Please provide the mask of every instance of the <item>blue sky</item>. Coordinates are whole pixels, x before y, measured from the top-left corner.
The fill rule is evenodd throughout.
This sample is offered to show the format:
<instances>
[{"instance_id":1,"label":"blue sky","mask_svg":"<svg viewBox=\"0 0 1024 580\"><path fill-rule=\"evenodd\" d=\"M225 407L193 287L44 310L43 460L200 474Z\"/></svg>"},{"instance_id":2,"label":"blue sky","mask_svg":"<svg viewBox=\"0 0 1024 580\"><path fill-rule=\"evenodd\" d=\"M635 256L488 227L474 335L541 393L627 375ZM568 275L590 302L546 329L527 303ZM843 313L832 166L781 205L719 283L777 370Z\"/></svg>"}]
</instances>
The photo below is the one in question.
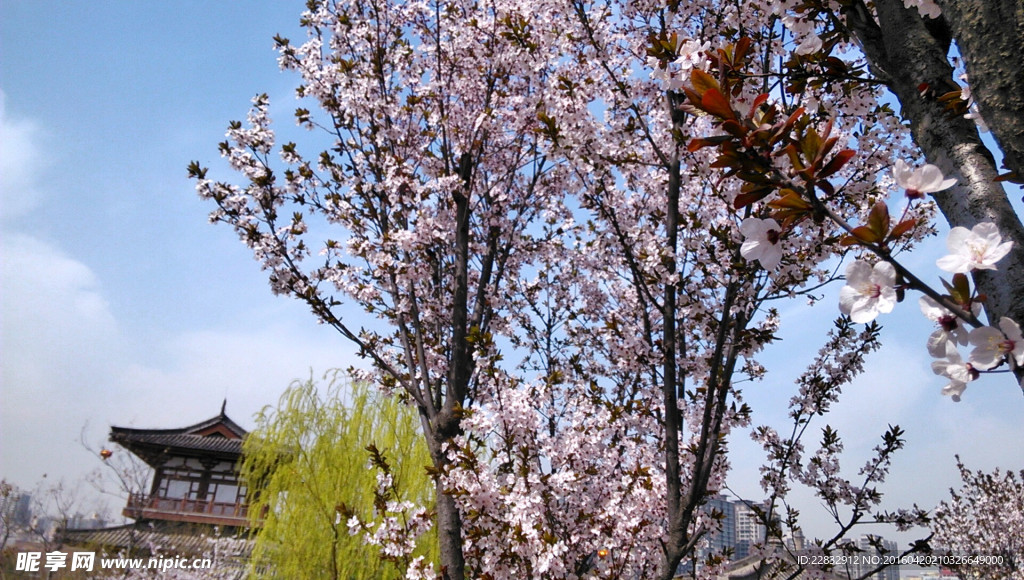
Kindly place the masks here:
<instances>
[{"instance_id":1,"label":"blue sky","mask_svg":"<svg viewBox=\"0 0 1024 580\"><path fill-rule=\"evenodd\" d=\"M254 412L275 401L291 380L356 363L350 347L294 301L272 296L260 268L229 228L207 224L208 206L198 199L184 169L192 159L220 168L216 147L229 120L244 118L252 95L270 93L280 128L289 131L295 76L278 71L272 38L277 33L299 40L305 36L297 24L303 2L65 2L56 7L26 0L0 2L0 234L2 325L0 404L0 476L29 489L43 476L75 483L100 463L77 443L81 433L94 445L104 440L110 424L144 427L178 427L213 416L226 396L230 416L250 428ZM931 374L924 342L931 329L912 299L887 318L886 344L828 421L847 437L852 476L890 422L907 429L908 446L894 470L888 491L894 499L931 506L958 483L953 455L959 452L971 468L1024 468L1024 398L1009 380L991 378L972 385L958 405L938 395L943 382ZM782 428L792 379L817 348L817 339L837 313L834 287L820 306L809 310L801 302L783 303L783 341L770 354L774 374L764 383L751 386L746 395L756 410L755 421ZM756 448L738 435L731 486L749 498L758 499ZM939 240L912 257L912 262L928 270L943 250ZM806 498L803 512L813 518L817 502Z\"/></svg>"},{"instance_id":2,"label":"blue sky","mask_svg":"<svg viewBox=\"0 0 1024 580\"><path fill-rule=\"evenodd\" d=\"M265 3L255 10L249 3L70 2L56 10L33 2L12 1L0 5L2 132L0 151L3 334L0 403L0 476L31 489L44 473L74 481L99 465L76 441L87 423L86 439L93 445L104 440L110 424L156 427L182 426L215 415L226 396L229 415L250 428L254 412L275 401L291 380L355 362L346 344L312 319L298 302L272 296L259 267L228 227L211 227L206 218L209 208L195 194L185 168L193 158L217 165L217 145L229 120L243 118L252 95L266 91L290 108L295 79L277 69L272 36L302 34L297 25L302 3Z\"/></svg>"}]
</instances>

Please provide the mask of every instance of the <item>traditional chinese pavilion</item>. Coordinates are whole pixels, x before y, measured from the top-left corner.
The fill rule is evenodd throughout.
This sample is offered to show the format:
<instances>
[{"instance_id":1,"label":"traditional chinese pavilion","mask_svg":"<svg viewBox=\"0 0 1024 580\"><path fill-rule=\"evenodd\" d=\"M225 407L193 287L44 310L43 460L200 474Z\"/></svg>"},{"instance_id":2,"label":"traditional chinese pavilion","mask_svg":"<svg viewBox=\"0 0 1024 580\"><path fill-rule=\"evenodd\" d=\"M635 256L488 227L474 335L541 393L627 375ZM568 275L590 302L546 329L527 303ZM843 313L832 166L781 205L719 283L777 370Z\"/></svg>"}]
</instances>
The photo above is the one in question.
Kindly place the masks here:
<instances>
[{"instance_id":1,"label":"traditional chinese pavilion","mask_svg":"<svg viewBox=\"0 0 1024 580\"><path fill-rule=\"evenodd\" d=\"M110 439L139 457L154 469L153 480L148 493L133 493L122 514L139 522L179 522L223 526L235 528L248 526L247 514L246 487L239 479L237 470L246 431L225 414L226 400L219 415L189 426L170 429L141 429L112 426Z\"/></svg>"},{"instance_id":2,"label":"traditional chinese pavilion","mask_svg":"<svg viewBox=\"0 0 1024 580\"><path fill-rule=\"evenodd\" d=\"M122 513L134 523L104 529L62 530L61 542L65 544L146 554L153 545L167 553L200 555L209 552L211 541L217 541L226 560L221 564L242 568L251 548L251 542L247 539L248 519L247 488L238 478L238 466L246 431L225 414L226 400L218 415L190 426L170 429L141 429L112 426L109 439L140 458L155 470L148 491L131 494Z\"/></svg>"}]
</instances>

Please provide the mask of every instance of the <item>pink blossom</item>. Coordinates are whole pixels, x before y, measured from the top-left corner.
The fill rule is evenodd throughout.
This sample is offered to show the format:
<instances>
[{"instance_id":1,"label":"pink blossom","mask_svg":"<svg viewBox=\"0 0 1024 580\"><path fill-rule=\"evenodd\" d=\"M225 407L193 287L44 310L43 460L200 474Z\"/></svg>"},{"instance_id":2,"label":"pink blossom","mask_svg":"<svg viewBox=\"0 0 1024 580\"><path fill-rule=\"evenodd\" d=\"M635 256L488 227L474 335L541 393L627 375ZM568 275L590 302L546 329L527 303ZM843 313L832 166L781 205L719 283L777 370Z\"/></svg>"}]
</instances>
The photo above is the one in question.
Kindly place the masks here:
<instances>
[{"instance_id":1,"label":"pink blossom","mask_svg":"<svg viewBox=\"0 0 1024 580\"><path fill-rule=\"evenodd\" d=\"M950 383L943 387L941 394L952 397L953 402L959 402L962 394L966 388L966 384L978 378L979 374L972 364L964 362L955 344L947 340L945 347L944 359L932 363L932 369L935 374L944 376L950 379Z\"/></svg>"},{"instance_id":2,"label":"pink blossom","mask_svg":"<svg viewBox=\"0 0 1024 580\"><path fill-rule=\"evenodd\" d=\"M811 33L798 45L794 51L796 54L803 55L812 54L821 50L822 48L822 39L815 34Z\"/></svg>"},{"instance_id":3,"label":"pink blossom","mask_svg":"<svg viewBox=\"0 0 1024 580\"><path fill-rule=\"evenodd\" d=\"M976 379L978 374L970 362L965 363L955 345L947 342L943 360L933 361L932 368L934 373L954 380L959 382L966 383Z\"/></svg>"},{"instance_id":4,"label":"pink blossom","mask_svg":"<svg viewBox=\"0 0 1024 580\"><path fill-rule=\"evenodd\" d=\"M947 342L962 345L968 345L968 330L964 327L963 320L927 296L922 296L919 302L922 313L928 318L938 324L939 328L930 335L927 343L929 354L934 357L941 358L945 356ZM973 303L972 310L976 316L980 311L979 303Z\"/></svg>"},{"instance_id":5,"label":"pink blossom","mask_svg":"<svg viewBox=\"0 0 1024 580\"><path fill-rule=\"evenodd\" d=\"M703 69L707 64L707 58L703 55L710 47L710 42L699 43L697 40L689 40L680 44L677 50L678 57L674 62L681 70L688 71L694 68Z\"/></svg>"},{"instance_id":6,"label":"pink blossom","mask_svg":"<svg viewBox=\"0 0 1024 580\"><path fill-rule=\"evenodd\" d=\"M934 0L904 0L904 6L907 8L916 7L921 16L933 19L938 18L941 14L941 10Z\"/></svg>"},{"instance_id":7,"label":"pink blossom","mask_svg":"<svg viewBox=\"0 0 1024 580\"><path fill-rule=\"evenodd\" d=\"M956 184L957 180L952 178L946 180L937 166L928 163L917 169L913 169L900 159L896 161L893 170L893 174L898 186L906 190L908 197L918 199L927 194L944 190Z\"/></svg>"}]
</instances>

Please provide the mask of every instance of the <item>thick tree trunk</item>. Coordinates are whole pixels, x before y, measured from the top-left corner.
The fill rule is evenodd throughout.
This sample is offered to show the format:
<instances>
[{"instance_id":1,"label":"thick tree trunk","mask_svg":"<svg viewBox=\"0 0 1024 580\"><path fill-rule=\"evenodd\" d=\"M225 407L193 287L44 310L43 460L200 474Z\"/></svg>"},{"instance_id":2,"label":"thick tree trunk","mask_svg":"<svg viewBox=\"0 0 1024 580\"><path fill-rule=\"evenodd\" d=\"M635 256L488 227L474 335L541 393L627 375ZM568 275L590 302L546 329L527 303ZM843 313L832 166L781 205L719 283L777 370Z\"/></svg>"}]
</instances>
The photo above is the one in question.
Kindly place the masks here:
<instances>
[{"instance_id":1,"label":"thick tree trunk","mask_svg":"<svg viewBox=\"0 0 1024 580\"><path fill-rule=\"evenodd\" d=\"M1024 177L1024 71L1024 3L1020 0L941 0L939 4L964 59L973 97L980 109L981 114L1004 154L1004 164L1012 171Z\"/></svg>"},{"instance_id":2,"label":"thick tree trunk","mask_svg":"<svg viewBox=\"0 0 1024 580\"><path fill-rule=\"evenodd\" d=\"M474 363L468 340L469 322L468 287L470 193L473 167L473 158L468 152L460 155L458 171L465 187L454 194L457 224L455 235L455 263L456 269L453 292L451 354L450 365L443 408L433 422L431 450L435 466L440 474L448 463L444 446L460 432L460 410L466 400ZM442 575L445 580L463 580L465 576L465 561L462 543L462 527L461 516L453 497L445 493L443 479L439 477L436 488L437 518Z\"/></svg>"},{"instance_id":3,"label":"thick tree trunk","mask_svg":"<svg viewBox=\"0 0 1024 580\"><path fill-rule=\"evenodd\" d=\"M992 155L982 143L973 122L948 112L935 96L960 88L953 80L953 70L946 58L947 43L931 34L916 9L906 9L901 0L876 0L877 22L859 0L847 10L848 24L859 40L875 75L885 81L901 103L901 114L908 121L915 140L930 162L938 166L946 176L956 177L957 186L933 195L935 201L950 225L970 228L982 221L994 222L1004 238L1014 241L1013 251L998 264L998 271L980 271L974 277L977 287L987 298L985 309L990 322L997 323L1002 316L1009 316L1024 328L1024 227L1012 207L1002 185L994 181L998 174ZM1017 381L1024 379L1024 370L1017 368ZM988 61L979 58L975 66ZM922 85L927 85L928 91L922 91Z\"/></svg>"},{"instance_id":4,"label":"thick tree trunk","mask_svg":"<svg viewBox=\"0 0 1024 580\"><path fill-rule=\"evenodd\" d=\"M439 427L427 417L425 410L420 408L420 418L435 473L438 474L435 480L435 522L438 534L440 569L438 576L444 580L462 580L466 579L465 560L462 542L462 526L461 515L453 497L446 492L442 476L449 464L444 448L450 437L439 431ZM458 420L450 420L444 424L450 430L453 423L457 426ZM441 418L436 416L435 421Z\"/></svg>"}]
</instances>

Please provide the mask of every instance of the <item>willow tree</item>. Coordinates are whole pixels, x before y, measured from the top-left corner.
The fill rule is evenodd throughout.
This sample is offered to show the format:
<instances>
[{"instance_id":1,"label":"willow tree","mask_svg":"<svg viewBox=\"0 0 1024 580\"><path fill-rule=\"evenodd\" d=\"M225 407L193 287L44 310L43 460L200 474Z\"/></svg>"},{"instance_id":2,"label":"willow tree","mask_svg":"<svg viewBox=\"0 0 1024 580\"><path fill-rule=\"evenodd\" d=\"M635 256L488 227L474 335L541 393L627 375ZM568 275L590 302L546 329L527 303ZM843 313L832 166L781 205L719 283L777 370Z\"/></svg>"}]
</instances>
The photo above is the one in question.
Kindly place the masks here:
<instances>
[{"instance_id":1,"label":"willow tree","mask_svg":"<svg viewBox=\"0 0 1024 580\"><path fill-rule=\"evenodd\" d=\"M253 577L374 579L403 577L413 557L436 554L436 533L423 534L411 558L381 558L381 549L365 541L355 522L372 529L375 523L394 518L398 524L416 525L402 519L418 515L399 508L402 502L410 500L418 505L432 505L432 483L424 468L431 462L413 410L395 398L385 397L361 383L351 383L333 375L321 389L313 379L293 383L282 396L277 408L265 407L257 417L257 428L245 439L241 474L253 492L249 508L256 532L251 566Z\"/></svg>"}]
</instances>

